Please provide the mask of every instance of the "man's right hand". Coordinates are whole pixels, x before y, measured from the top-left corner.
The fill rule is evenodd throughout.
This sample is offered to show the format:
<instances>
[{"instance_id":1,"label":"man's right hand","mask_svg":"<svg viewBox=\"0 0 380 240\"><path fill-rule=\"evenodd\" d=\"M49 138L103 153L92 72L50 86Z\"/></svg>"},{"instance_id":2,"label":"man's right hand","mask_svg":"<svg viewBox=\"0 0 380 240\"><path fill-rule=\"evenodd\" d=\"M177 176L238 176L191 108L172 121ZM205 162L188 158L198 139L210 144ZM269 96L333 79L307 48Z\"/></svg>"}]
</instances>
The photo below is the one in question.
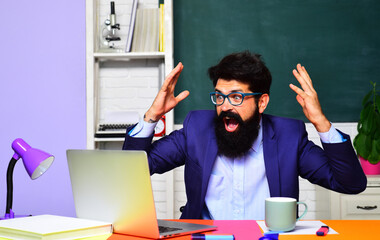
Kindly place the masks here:
<instances>
[{"instance_id":1,"label":"man's right hand","mask_svg":"<svg viewBox=\"0 0 380 240\"><path fill-rule=\"evenodd\" d=\"M177 97L174 96L174 90L180 74L182 72L183 66L181 61L171 72L166 78L164 82L153 103L144 116L144 121L149 122L156 122L165 114L174 108L179 102L183 100L189 95L189 91L186 90L177 95Z\"/></svg>"}]
</instances>

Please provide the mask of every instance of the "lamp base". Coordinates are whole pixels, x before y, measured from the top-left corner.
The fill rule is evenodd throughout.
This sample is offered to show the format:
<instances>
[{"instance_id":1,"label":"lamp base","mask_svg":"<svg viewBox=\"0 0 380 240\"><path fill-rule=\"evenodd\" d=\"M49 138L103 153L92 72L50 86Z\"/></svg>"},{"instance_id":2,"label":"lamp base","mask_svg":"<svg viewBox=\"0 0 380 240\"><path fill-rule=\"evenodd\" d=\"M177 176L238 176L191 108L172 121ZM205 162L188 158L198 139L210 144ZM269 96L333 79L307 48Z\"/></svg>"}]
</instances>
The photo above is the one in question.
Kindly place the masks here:
<instances>
[{"instance_id":1,"label":"lamp base","mask_svg":"<svg viewBox=\"0 0 380 240\"><path fill-rule=\"evenodd\" d=\"M15 218L24 217L33 216L31 215L14 215L14 211L13 213L12 209L10 209L10 213L6 213L4 217L0 217L0 220L12 219Z\"/></svg>"},{"instance_id":2,"label":"lamp base","mask_svg":"<svg viewBox=\"0 0 380 240\"><path fill-rule=\"evenodd\" d=\"M14 211L13 213L12 209L10 209L8 214L7 212L4 217L5 218L1 218L1 220L5 219L9 219L14 218Z\"/></svg>"}]
</instances>

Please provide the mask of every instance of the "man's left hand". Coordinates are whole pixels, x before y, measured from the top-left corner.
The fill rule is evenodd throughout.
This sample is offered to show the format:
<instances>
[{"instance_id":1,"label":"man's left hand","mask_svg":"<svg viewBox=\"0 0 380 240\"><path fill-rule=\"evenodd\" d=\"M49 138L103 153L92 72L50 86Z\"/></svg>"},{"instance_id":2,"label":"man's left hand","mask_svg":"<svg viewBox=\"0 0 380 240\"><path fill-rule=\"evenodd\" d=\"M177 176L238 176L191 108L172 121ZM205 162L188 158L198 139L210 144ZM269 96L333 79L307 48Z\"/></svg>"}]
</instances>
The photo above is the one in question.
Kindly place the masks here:
<instances>
[{"instance_id":1,"label":"man's left hand","mask_svg":"<svg viewBox=\"0 0 380 240\"><path fill-rule=\"evenodd\" d=\"M297 69L293 69L293 74L300 84L302 89L292 84L289 85L292 90L297 93L296 99L301 106L306 117L315 127L318 132L326 132L330 130L331 124L323 113L318 98L317 93L313 87L312 81L310 77L305 68L301 64L297 64Z\"/></svg>"}]
</instances>

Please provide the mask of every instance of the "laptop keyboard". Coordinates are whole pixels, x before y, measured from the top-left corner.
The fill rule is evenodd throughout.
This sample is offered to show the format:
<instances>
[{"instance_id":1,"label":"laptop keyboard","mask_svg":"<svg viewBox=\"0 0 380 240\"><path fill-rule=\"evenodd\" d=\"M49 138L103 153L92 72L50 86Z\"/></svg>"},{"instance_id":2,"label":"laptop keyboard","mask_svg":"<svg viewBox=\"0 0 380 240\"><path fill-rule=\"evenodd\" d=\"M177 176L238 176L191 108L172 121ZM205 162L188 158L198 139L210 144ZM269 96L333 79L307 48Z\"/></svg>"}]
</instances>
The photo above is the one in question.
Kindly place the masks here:
<instances>
[{"instance_id":1,"label":"laptop keyboard","mask_svg":"<svg viewBox=\"0 0 380 240\"><path fill-rule=\"evenodd\" d=\"M164 233L174 231L183 230L180 228L175 228L169 227L159 226L159 231L160 233Z\"/></svg>"}]
</instances>

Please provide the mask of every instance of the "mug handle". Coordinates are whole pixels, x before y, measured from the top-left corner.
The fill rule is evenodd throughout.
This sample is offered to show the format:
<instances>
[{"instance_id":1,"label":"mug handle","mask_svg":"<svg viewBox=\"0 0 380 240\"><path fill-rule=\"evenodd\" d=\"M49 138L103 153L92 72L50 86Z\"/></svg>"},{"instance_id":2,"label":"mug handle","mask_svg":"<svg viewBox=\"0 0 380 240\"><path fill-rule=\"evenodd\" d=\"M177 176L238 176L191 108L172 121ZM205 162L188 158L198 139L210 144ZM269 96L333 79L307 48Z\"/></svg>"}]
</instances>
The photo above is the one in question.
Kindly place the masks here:
<instances>
[{"instance_id":1,"label":"mug handle","mask_svg":"<svg viewBox=\"0 0 380 240\"><path fill-rule=\"evenodd\" d=\"M302 218L304 217L308 210L307 204L303 202L297 202L297 206L299 204L301 204L305 206L305 209L301 216L296 219L296 221L298 221Z\"/></svg>"}]
</instances>

